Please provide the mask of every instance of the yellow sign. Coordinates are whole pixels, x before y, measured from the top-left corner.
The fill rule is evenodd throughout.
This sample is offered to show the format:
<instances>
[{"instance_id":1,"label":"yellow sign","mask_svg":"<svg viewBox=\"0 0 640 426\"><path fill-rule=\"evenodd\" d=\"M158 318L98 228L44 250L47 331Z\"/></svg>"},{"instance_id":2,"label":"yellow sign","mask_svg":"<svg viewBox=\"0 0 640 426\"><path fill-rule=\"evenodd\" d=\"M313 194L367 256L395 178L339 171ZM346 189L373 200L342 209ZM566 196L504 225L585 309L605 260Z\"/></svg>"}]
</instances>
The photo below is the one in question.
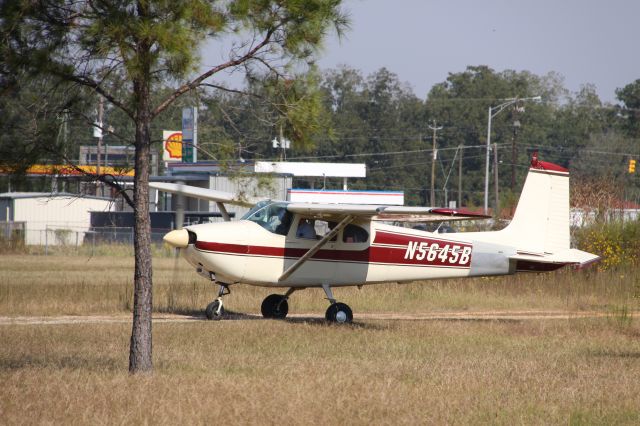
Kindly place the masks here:
<instances>
[{"instance_id":1,"label":"yellow sign","mask_svg":"<svg viewBox=\"0 0 640 426\"><path fill-rule=\"evenodd\" d=\"M178 131L163 131L164 146L163 153L163 160L167 162L176 161L182 161L182 132Z\"/></svg>"}]
</instances>

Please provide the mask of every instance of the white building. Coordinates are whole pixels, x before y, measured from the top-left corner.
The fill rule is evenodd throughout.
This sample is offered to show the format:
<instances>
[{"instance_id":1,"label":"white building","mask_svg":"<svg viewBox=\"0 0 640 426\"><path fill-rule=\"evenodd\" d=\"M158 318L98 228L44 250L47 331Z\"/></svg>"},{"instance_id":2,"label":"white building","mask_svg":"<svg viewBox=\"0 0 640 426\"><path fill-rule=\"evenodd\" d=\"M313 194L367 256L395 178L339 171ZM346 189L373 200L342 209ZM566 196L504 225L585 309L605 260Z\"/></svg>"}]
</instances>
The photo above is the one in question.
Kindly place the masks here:
<instances>
[{"instance_id":1,"label":"white building","mask_svg":"<svg viewBox=\"0 0 640 426\"><path fill-rule=\"evenodd\" d=\"M47 245L82 244L86 233L90 227L90 211L113 211L113 200L73 194L59 193L33 193L12 192L0 194L0 222L24 222L25 238L25 245Z\"/></svg>"}]
</instances>

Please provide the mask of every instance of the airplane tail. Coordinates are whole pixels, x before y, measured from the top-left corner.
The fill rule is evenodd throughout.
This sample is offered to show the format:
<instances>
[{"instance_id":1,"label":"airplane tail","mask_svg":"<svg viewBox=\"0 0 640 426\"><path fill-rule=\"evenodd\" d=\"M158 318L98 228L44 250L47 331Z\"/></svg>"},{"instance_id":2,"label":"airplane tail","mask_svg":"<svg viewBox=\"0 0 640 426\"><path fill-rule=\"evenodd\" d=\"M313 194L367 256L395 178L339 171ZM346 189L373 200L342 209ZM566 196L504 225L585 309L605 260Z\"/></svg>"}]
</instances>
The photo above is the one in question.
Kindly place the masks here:
<instances>
[{"instance_id":1,"label":"airplane tail","mask_svg":"<svg viewBox=\"0 0 640 426\"><path fill-rule=\"evenodd\" d=\"M553 265L562 266L570 264L583 266L598 259L596 255L570 248L569 175L568 170L555 164L538 160L535 153L513 219L506 228L498 232L502 240L517 248L517 254L510 258L515 262L517 270L548 270Z\"/></svg>"}]
</instances>

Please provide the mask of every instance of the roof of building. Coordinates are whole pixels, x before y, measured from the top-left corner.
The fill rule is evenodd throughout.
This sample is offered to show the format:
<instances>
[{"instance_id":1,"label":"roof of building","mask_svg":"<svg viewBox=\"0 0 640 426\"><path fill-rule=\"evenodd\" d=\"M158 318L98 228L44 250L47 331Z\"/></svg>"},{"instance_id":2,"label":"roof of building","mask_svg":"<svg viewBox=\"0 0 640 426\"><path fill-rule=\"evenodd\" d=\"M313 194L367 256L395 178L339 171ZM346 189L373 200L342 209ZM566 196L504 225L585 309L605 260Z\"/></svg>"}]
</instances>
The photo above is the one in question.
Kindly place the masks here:
<instances>
[{"instance_id":1,"label":"roof of building","mask_svg":"<svg viewBox=\"0 0 640 426\"><path fill-rule=\"evenodd\" d=\"M66 193L37 192L6 192L4 193L0 193L0 199L18 199L41 198L75 198L90 199L106 201L113 201L109 198L93 196L89 195Z\"/></svg>"}]
</instances>

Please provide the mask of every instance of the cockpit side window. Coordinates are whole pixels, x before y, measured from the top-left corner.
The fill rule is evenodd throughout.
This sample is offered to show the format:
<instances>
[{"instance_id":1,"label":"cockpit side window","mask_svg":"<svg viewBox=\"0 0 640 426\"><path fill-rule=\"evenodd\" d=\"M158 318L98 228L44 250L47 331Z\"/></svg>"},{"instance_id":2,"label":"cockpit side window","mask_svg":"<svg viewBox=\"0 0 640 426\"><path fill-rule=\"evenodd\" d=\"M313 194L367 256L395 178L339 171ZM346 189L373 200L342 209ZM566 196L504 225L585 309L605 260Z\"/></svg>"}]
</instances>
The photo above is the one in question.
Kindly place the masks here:
<instances>
[{"instance_id":1,"label":"cockpit side window","mask_svg":"<svg viewBox=\"0 0 640 426\"><path fill-rule=\"evenodd\" d=\"M267 201L263 201L255 205L248 213L244 215L242 219L251 221L257 223L268 231L282 235L287 235L288 232L291 225L293 215L287 211L286 203L275 203Z\"/></svg>"},{"instance_id":2,"label":"cockpit side window","mask_svg":"<svg viewBox=\"0 0 640 426\"><path fill-rule=\"evenodd\" d=\"M240 220L250 220L256 222L261 221L266 212L266 208L272 203L268 200L259 202L251 208Z\"/></svg>"},{"instance_id":3,"label":"cockpit side window","mask_svg":"<svg viewBox=\"0 0 640 426\"><path fill-rule=\"evenodd\" d=\"M292 223L293 215L288 211L287 211L286 207L282 207L277 214L279 223L275 226L274 231L277 234L286 236L288 233Z\"/></svg>"},{"instance_id":4,"label":"cockpit side window","mask_svg":"<svg viewBox=\"0 0 640 426\"><path fill-rule=\"evenodd\" d=\"M301 218L298 225L296 232L296 237L304 239L316 239L317 237L313 219Z\"/></svg>"}]
</instances>

